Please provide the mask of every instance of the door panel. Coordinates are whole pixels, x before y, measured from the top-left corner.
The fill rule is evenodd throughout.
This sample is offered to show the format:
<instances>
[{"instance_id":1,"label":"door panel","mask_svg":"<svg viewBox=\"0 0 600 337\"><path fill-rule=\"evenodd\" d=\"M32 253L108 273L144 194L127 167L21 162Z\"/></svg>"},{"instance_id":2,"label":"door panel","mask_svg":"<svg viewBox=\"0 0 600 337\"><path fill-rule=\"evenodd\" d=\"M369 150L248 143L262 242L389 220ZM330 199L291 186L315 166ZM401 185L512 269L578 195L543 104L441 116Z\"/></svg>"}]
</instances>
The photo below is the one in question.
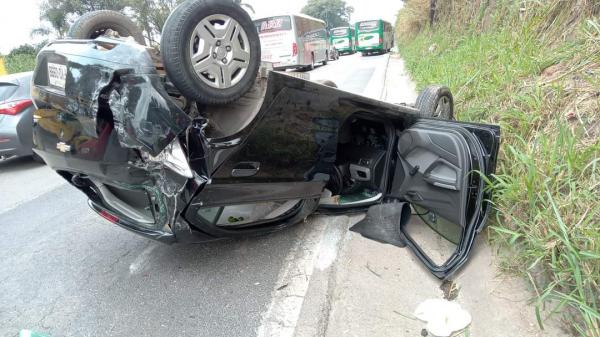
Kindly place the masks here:
<instances>
[{"instance_id":1,"label":"door panel","mask_svg":"<svg viewBox=\"0 0 600 337\"><path fill-rule=\"evenodd\" d=\"M441 216L464 227L467 223L465 206L468 194L466 183L467 174L470 169L470 152L469 147L463 135L457 130L443 130L422 125L413 127L401 133L398 140L397 151L398 158L394 180L392 187L392 195L405 198L409 202L429 209L433 209Z\"/></svg>"},{"instance_id":2,"label":"door panel","mask_svg":"<svg viewBox=\"0 0 600 337\"><path fill-rule=\"evenodd\" d=\"M392 182L385 204L377 205L378 214L401 214L390 221L363 221L350 229L366 237L377 241L411 249L419 260L437 277L441 279L448 278L467 261L477 235L485 225L490 211L491 190L487 189L483 175L488 176L494 174L499 145L499 128L495 126L428 119L423 119L409 128L398 133L397 143L395 149L395 169L391 172ZM412 217L398 212L398 199L409 201L412 207ZM370 214L376 210L369 209Z\"/></svg>"}]
</instances>

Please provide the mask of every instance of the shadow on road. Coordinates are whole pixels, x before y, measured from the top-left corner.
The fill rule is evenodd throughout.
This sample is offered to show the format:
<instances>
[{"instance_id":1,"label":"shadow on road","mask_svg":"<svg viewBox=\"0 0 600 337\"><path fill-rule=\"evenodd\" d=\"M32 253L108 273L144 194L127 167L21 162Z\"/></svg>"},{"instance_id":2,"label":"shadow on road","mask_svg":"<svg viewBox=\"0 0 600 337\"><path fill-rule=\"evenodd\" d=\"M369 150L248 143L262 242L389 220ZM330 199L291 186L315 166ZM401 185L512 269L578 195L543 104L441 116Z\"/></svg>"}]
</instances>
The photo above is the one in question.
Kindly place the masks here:
<instances>
[{"instance_id":1,"label":"shadow on road","mask_svg":"<svg viewBox=\"0 0 600 337\"><path fill-rule=\"evenodd\" d=\"M370 53L372 54L361 55L361 57L378 58L384 57L386 55L390 53L377 54L379 53Z\"/></svg>"},{"instance_id":2,"label":"shadow on road","mask_svg":"<svg viewBox=\"0 0 600 337\"><path fill-rule=\"evenodd\" d=\"M20 171L26 170L39 167L45 165L35 161L30 157L19 157L17 158L12 158L0 160L0 173L4 173Z\"/></svg>"},{"instance_id":3,"label":"shadow on road","mask_svg":"<svg viewBox=\"0 0 600 337\"><path fill-rule=\"evenodd\" d=\"M208 268L223 273L231 272L235 274L241 270L268 268L269 264L279 264L297 238L301 226L306 226L306 223L301 223L280 231L262 236L233 239L229 239L197 244L182 244L166 245L156 242L150 242L146 249L151 251L149 260L153 266L164 272L171 273L175 271L196 271Z\"/></svg>"}]
</instances>

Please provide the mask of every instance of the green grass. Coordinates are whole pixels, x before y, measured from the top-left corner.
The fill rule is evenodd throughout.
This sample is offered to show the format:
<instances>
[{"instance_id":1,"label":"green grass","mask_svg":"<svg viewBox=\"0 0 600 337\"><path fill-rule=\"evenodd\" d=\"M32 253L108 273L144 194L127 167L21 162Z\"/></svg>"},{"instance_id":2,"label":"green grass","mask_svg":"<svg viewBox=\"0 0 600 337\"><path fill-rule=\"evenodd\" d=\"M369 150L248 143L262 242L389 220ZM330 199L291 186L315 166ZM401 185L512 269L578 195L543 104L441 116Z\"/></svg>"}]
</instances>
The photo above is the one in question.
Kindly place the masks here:
<instances>
[{"instance_id":1,"label":"green grass","mask_svg":"<svg viewBox=\"0 0 600 337\"><path fill-rule=\"evenodd\" d=\"M492 239L504 247L501 267L508 272L521 274L531 281L537 308L538 323L543 327L549 308L551 313L559 313L570 330L582 336L600 336L598 303L600 294L600 145L599 137L600 101L600 27L595 20L584 21L577 29L576 37L557 42L550 33L540 34L539 27L540 18L536 17L521 24L506 24L488 30L454 29L425 30L398 44L409 71L419 87L434 83L448 84L455 96L457 116L459 120L496 123L502 126L502 147L494 187L496 216L490 231ZM555 73L545 70L554 65Z\"/></svg>"}]
</instances>

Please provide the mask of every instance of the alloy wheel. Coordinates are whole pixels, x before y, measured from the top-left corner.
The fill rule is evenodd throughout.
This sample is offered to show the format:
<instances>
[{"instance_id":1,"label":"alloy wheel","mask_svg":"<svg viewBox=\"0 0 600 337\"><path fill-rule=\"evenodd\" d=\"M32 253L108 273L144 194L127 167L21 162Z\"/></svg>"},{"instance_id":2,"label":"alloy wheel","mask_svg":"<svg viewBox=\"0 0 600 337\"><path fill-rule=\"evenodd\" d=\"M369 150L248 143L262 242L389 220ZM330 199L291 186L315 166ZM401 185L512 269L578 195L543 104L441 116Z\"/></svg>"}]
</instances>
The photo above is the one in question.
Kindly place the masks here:
<instances>
[{"instance_id":1,"label":"alloy wheel","mask_svg":"<svg viewBox=\"0 0 600 337\"><path fill-rule=\"evenodd\" d=\"M213 88L226 89L236 85L244 76L249 67L250 59L250 45L247 33L244 29L235 19L223 14L215 14L202 19L195 28L190 39L190 58L195 74L205 83Z\"/></svg>"}]
</instances>

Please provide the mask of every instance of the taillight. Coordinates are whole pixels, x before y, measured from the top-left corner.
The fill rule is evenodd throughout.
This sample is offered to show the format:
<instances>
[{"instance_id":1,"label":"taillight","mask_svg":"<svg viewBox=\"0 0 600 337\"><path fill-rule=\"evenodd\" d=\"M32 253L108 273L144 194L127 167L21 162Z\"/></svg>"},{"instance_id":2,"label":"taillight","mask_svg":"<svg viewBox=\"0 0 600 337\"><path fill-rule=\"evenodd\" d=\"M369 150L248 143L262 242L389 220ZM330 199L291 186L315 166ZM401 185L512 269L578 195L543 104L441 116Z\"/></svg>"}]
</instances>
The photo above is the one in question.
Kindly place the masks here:
<instances>
[{"instance_id":1,"label":"taillight","mask_svg":"<svg viewBox=\"0 0 600 337\"><path fill-rule=\"evenodd\" d=\"M383 42L383 41L382 37L379 37L379 44L382 44Z\"/></svg>"},{"instance_id":2,"label":"taillight","mask_svg":"<svg viewBox=\"0 0 600 337\"><path fill-rule=\"evenodd\" d=\"M119 218L107 212L108 211L101 210L99 213L99 215L110 222L115 224L119 222Z\"/></svg>"},{"instance_id":3,"label":"taillight","mask_svg":"<svg viewBox=\"0 0 600 337\"><path fill-rule=\"evenodd\" d=\"M298 53L298 48L296 43L294 42L292 45L292 56L296 56Z\"/></svg>"},{"instance_id":4,"label":"taillight","mask_svg":"<svg viewBox=\"0 0 600 337\"><path fill-rule=\"evenodd\" d=\"M32 100L28 99L24 99L26 100L20 100L8 102L0 104L0 114L3 115L16 115L20 113L32 104Z\"/></svg>"}]
</instances>

